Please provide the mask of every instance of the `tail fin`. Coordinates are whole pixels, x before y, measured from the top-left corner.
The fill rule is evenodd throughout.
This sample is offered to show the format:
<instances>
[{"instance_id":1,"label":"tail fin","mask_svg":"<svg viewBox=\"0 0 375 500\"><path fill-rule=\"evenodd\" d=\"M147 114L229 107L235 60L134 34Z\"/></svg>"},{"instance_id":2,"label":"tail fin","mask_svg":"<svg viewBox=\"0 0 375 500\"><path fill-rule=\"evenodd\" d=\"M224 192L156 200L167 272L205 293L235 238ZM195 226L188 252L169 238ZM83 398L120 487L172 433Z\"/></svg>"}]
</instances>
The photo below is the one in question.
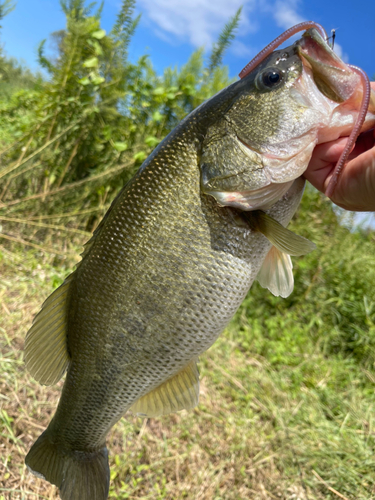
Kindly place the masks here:
<instances>
[{"instance_id":1,"label":"tail fin","mask_svg":"<svg viewBox=\"0 0 375 500\"><path fill-rule=\"evenodd\" d=\"M25 460L27 466L32 473L59 487L61 500L106 500L108 496L110 471L109 471L107 447L95 452L90 452L76 451L62 448L61 445L53 443L50 438L51 434L47 429L38 439L31 448Z\"/></svg>"}]
</instances>

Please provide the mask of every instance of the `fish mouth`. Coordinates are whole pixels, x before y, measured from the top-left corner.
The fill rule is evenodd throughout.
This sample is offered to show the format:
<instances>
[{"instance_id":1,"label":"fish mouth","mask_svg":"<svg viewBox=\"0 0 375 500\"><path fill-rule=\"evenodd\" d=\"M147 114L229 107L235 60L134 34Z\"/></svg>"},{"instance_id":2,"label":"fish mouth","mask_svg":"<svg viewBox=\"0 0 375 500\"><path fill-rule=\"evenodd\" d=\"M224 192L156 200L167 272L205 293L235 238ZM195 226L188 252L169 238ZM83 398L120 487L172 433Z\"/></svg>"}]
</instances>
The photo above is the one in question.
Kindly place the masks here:
<instances>
[{"instance_id":1,"label":"fish mouth","mask_svg":"<svg viewBox=\"0 0 375 500\"><path fill-rule=\"evenodd\" d=\"M306 31L297 42L297 51L305 67L310 68L316 85L320 92L328 98L337 103L341 103L347 100L351 97L358 87L360 82L360 77L355 73L340 59L326 42L315 28Z\"/></svg>"},{"instance_id":2,"label":"fish mouth","mask_svg":"<svg viewBox=\"0 0 375 500\"><path fill-rule=\"evenodd\" d=\"M302 62L304 70L301 78L303 79L306 73L310 75L320 93L325 100L325 107L331 109L329 121L322 126L318 136L318 143L328 142L350 133L356 120L361 105L363 94L363 89L360 76L347 64L340 59L315 28L311 28L304 33L296 43L296 50ZM370 102L366 118L361 130L363 132L373 127L375 123L375 92L371 90Z\"/></svg>"}]
</instances>

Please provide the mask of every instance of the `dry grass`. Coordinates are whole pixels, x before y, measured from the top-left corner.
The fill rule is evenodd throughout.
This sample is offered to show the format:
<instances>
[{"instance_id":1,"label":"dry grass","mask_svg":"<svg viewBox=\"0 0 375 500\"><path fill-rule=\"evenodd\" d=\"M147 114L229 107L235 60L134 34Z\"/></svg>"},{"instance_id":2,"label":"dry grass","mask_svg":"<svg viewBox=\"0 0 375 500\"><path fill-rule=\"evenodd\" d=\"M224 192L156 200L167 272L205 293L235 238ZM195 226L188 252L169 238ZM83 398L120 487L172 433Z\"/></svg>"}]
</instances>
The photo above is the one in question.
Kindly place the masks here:
<instances>
[{"instance_id":1,"label":"dry grass","mask_svg":"<svg viewBox=\"0 0 375 500\"><path fill-rule=\"evenodd\" d=\"M328 499L367 500L375 498L373 476L374 421L372 412L373 394L367 399L357 389L362 382L353 375L339 404L347 404L343 411L330 414L317 395L331 385L335 376L335 367L319 364L319 356L306 355L301 367L287 367L281 372L275 371L266 359L241 350L234 339L236 324L232 324L228 331L201 360L201 404L192 412L182 412L164 418L143 420L129 415L116 425L109 437L111 476L110 498L127 499L266 500L313 500ZM56 406L62 382L51 388L41 387L25 372L22 360L22 347L25 334L35 314L53 286L61 282L67 272L64 267L57 271L47 260L40 257L40 265L32 258L13 256L3 252L3 261L0 265L1 350L0 367L1 393L0 398L0 500L53 500L59 498L56 488L30 474L24 464L24 457L33 442L48 424ZM296 395L288 390L288 379L308 364L316 365L317 384L311 389L304 384ZM11 264L4 264L11 259L18 262Z\"/></svg>"}]
</instances>

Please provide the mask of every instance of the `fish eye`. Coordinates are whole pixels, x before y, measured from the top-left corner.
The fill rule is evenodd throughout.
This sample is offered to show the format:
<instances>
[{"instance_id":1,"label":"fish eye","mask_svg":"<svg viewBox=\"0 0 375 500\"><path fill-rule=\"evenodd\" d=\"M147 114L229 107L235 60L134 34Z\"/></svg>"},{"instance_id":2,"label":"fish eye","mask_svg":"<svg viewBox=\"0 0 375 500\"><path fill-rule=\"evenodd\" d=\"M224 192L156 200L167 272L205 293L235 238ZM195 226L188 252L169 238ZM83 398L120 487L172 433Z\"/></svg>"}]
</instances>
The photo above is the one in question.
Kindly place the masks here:
<instances>
[{"instance_id":1,"label":"fish eye","mask_svg":"<svg viewBox=\"0 0 375 500\"><path fill-rule=\"evenodd\" d=\"M275 70L271 70L263 74L262 77L263 84L268 87L271 87L278 83L282 77L280 73Z\"/></svg>"},{"instance_id":2,"label":"fish eye","mask_svg":"<svg viewBox=\"0 0 375 500\"><path fill-rule=\"evenodd\" d=\"M256 85L259 90L271 90L279 86L279 85L283 80L283 72L277 68L268 68L260 73L256 79Z\"/></svg>"}]
</instances>

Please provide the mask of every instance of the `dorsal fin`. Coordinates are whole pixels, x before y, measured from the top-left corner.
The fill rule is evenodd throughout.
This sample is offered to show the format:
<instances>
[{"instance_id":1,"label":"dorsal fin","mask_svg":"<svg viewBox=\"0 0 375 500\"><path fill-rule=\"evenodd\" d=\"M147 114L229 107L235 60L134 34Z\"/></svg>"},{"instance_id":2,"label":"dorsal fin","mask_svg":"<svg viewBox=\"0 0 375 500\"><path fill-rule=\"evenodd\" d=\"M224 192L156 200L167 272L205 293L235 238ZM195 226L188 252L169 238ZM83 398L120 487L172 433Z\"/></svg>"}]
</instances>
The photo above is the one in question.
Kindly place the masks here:
<instances>
[{"instance_id":1,"label":"dorsal fin","mask_svg":"<svg viewBox=\"0 0 375 500\"><path fill-rule=\"evenodd\" d=\"M30 374L40 383L44 385L51 385L55 383L62 377L68 366L70 359L67 347L67 303L69 287L75 273L73 273L50 295L44 303L41 310L35 318L32 326L26 335L25 346L25 361L26 367Z\"/></svg>"},{"instance_id":2,"label":"dorsal fin","mask_svg":"<svg viewBox=\"0 0 375 500\"><path fill-rule=\"evenodd\" d=\"M294 281L292 269L293 267L291 259L289 255L281 252L276 247L272 246L266 257L256 278L262 287L268 289L273 295L285 298L289 296L292 292L294 287Z\"/></svg>"},{"instance_id":3,"label":"dorsal fin","mask_svg":"<svg viewBox=\"0 0 375 500\"><path fill-rule=\"evenodd\" d=\"M155 389L145 395L135 402L130 409L135 414L145 417L156 417L179 411L183 409L190 409L194 407L198 404L199 396L199 374L195 359L182 370Z\"/></svg>"}]
</instances>

